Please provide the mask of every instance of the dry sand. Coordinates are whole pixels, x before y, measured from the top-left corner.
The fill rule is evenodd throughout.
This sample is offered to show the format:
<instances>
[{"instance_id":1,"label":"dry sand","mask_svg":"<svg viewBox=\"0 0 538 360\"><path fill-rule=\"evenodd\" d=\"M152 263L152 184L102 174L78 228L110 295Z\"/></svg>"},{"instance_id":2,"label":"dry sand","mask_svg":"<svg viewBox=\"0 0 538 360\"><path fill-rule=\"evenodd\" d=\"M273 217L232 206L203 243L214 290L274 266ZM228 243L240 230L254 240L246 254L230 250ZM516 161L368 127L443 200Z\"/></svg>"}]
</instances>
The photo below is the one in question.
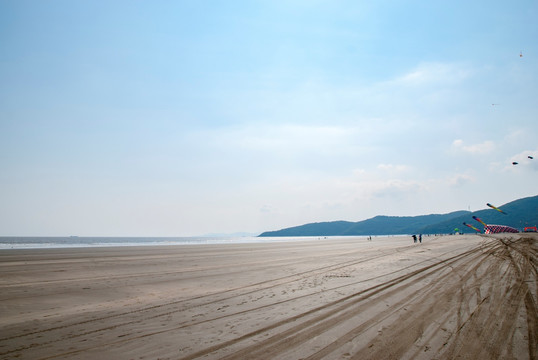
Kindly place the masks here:
<instances>
[{"instance_id":1,"label":"dry sand","mask_svg":"<svg viewBox=\"0 0 538 360\"><path fill-rule=\"evenodd\" d=\"M537 359L537 234L478 236L479 235L425 237L422 244L413 244L410 237L375 238L371 241L357 238L341 238L304 242L198 246L15 250L0 250L0 359L384 359L495 359L500 358Z\"/></svg>"}]
</instances>

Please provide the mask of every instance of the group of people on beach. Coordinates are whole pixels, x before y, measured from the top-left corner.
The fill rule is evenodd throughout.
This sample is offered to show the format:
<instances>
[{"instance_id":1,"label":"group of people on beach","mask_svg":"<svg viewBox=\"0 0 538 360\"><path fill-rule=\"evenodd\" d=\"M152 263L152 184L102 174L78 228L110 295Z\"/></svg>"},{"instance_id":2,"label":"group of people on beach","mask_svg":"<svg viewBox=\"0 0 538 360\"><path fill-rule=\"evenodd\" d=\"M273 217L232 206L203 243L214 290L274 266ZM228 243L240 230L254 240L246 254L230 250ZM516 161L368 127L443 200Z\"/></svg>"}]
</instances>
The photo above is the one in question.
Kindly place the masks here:
<instances>
[{"instance_id":1,"label":"group of people on beach","mask_svg":"<svg viewBox=\"0 0 538 360\"><path fill-rule=\"evenodd\" d=\"M414 243L417 243L417 235L413 234L412 237L414 241ZM422 234L419 234L418 236L418 240L421 244L422 242Z\"/></svg>"}]
</instances>

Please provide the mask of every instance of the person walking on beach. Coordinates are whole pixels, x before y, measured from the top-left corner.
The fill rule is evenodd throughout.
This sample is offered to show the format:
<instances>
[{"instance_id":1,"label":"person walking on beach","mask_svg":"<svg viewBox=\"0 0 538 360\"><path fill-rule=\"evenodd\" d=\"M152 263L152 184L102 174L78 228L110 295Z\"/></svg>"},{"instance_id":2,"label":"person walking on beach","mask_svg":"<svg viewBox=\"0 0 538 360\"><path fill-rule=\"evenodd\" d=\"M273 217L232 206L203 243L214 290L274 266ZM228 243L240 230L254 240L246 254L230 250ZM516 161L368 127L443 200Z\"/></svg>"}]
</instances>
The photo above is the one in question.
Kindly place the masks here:
<instances>
[{"instance_id":1,"label":"person walking on beach","mask_svg":"<svg viewBox=\"0 0 538 360\"><path fill-rule=\"evenodd\" d=\"M417 237L414 233L412 236L412 237L414 241L415 244L417 241Z\"/></svg>"},{"instance_id":2,"label":"person walking on beach","mask_svg":"<svg viewBox=\"0 0 538 360\"><path fill-rule=\"evenodd\" d=\"M422 234L419 234L419 242L422 243Z\"/></svg>"}]
</instances>

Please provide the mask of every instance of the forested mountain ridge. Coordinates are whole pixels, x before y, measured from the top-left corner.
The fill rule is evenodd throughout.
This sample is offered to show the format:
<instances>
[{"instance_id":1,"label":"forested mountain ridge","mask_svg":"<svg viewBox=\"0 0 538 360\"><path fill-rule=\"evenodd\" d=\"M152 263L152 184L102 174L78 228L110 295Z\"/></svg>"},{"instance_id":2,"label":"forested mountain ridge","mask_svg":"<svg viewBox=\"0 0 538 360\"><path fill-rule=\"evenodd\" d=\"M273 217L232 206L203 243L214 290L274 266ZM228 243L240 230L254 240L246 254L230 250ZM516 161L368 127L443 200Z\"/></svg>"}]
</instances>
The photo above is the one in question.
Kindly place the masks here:
<instances>
[{"instance_id":1,"label":"forested mountain ridge","mask_svg":"<svg viewBox=\"0 0 538 360\"><path fill-rule=\"evenodd\" d=\"M313 223L283 229L275 231L268 231L259 235L260 237L279 236L342 236L415 234L452 233L456 227L463 232L474 232L473 230L463 225L463 221L480 229L484 227L471 216L476 216L488 224L508 225L522 230L526 226L538 226L538 196L534 196L516 200L499 207L507 214L502 213L490 208L474 212L466 211L457 211L446 214L435 214L415 216L378 216L365 220L356 222L342 221L323 222Z\"/></svg>"}]
</instances>

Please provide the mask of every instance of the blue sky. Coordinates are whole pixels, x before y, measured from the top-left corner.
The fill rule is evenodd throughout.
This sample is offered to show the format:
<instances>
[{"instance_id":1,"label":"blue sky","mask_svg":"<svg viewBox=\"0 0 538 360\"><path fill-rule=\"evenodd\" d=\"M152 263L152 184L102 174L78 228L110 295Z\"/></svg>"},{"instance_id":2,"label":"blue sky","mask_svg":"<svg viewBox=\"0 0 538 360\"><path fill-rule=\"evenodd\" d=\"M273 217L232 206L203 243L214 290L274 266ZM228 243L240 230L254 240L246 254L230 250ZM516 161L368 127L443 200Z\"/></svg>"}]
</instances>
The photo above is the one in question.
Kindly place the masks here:
<instances>
[{"instance_id":1,"label":"blue sky","mask_svg":"<svg viewBox=\"0 0 538 360\"><path fill-rule=\"evenodd\" d=\"M186 236L212 233L259 232L319 221L345 220L358 221L381 214L401 216L483 209L487 202L497 205L538 193L538 5L537 1L498 2L474 1L232 1L5 1L0 3L0 236Z\"/></svg>"}]
</instances>

